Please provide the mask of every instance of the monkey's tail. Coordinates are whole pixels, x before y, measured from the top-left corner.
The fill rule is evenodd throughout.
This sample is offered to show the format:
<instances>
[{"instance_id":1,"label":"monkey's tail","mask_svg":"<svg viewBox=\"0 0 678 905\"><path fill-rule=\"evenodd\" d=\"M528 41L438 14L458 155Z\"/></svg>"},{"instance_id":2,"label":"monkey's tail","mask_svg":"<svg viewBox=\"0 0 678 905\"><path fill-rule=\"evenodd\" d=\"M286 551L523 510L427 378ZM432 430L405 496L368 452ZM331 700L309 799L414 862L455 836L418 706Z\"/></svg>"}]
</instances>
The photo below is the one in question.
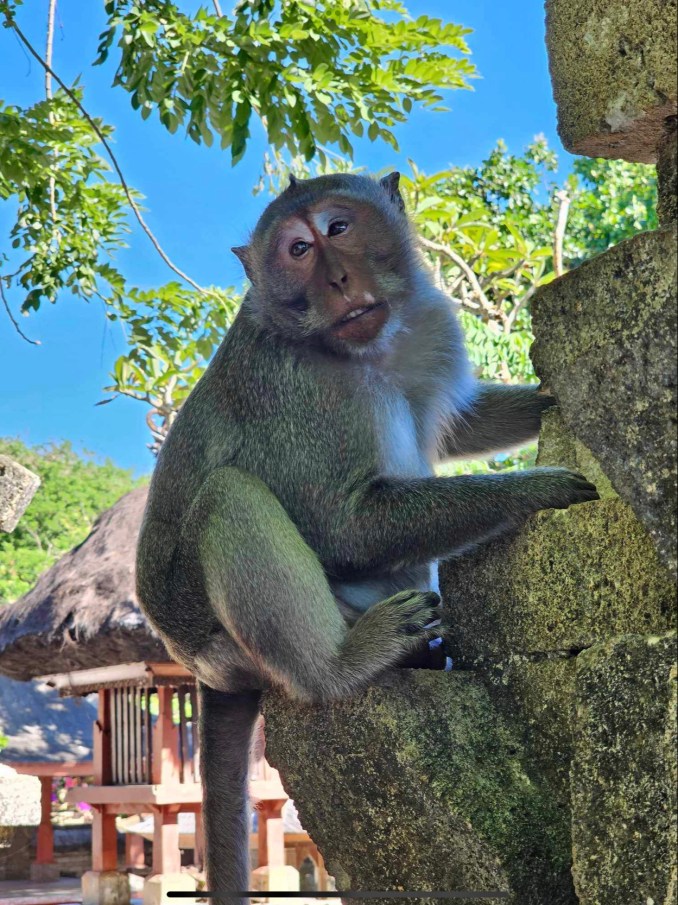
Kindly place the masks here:
<instances>
[{"instance_id":1,"label":"monkey's tail","mask_svg":"<svg viewBox=\"0 0 678 905\"><path fill-rule=\"evenodd\" d=\"M250 889L250 861L249 856L250 816L248 786L249 758L254 729L260 710L261 691L253 691L233 694L216 691L200 682L201 715L200 720L201 751L200 756L203 790L203 810L207 890L219 892L240 892ZM248 905L249 898L241 896L226 895L210 899L211 905Z\"/></svg>"}]
</instances>

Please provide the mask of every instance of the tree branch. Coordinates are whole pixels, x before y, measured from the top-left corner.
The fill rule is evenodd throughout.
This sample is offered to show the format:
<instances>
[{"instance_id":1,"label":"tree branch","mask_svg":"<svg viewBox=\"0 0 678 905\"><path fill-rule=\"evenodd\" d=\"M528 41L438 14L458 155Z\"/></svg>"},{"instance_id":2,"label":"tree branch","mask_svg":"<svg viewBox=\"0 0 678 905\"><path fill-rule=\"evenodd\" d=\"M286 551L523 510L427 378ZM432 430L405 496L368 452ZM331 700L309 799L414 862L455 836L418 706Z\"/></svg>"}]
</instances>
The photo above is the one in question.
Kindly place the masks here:
<instances>
[{"instance_id":1,"label":"tree branch","mask_svg":"<svg viewBox=\"0 0 678 905\"><path fill-rule=\"evenodd\" d=\"M516 320L518 314L530 300L534 294L537 288L537 284L533 283L527 290L514 304L513 308L506 317L504 325L506 335L510 333Z\"/></svg>"},{"instance_id":2,"label":"tree branch","mask_svg":"<svg viewBox=\"0 0 678 905\"><path fill-rule=\"evenodd\" d=\"M179 277L203 295L210 296L210 292L195 282L175 265L164 251L153 233L145 222L133 197L116 158L105 136L74 93L66 85L51 67L32 46L14 19L6 15L6 22L14 31L29 52L58 84L80 111L101 142L109 157L131 208L139 224L166 265Z\"/></svg>"},{"instance_id":3,"label":"tree branch","mask_svg":"<svg viewBox=\"0 0 678 905\"><path fill-rule=\"evenodd\" d=\"M6 298L3 286L3 280L7 280L7 277L0 277L0 297L7 314L16 331L22 339L29 343L37 346L41 345L41 341L34 341L25 335L19 326L13 314Z\"/></svg>"},{"instance_id":4,"label":"tree branch","mask_svg":"<svg viewBox=\"0 0 678 905\"><path fill-rule=\"evenodd\" d=\"M55 13L57 0L49 0L48 11L45 59L46 63L45 76L45 94L48 101L52 100L52 79L51 70L53 47ZM59 236L56 224L56 186L55 177L52 172L49 179L49 192L50 210L52 222L52 232L54 244L58 244ZM53 125L54 117L50 111L49 116L49 122ZM54 156L56 161L57 155L55 151Z\"/></svg>"},{"instance_id":5,"label":"tree branch","mask_svg":"<svg viewBox=\"0 0 678 905\"><path fill-rule=\"evenodd\" d=\"M481 307L491 318L495 319L497 315L495 308L485 294L480 284L476 275L463 258L449 248L420 236L420 241L423 246L428 249L444 255L450 259L463 272L471 286L473 291L473 295L478 299Z\"/></svg>"},{"instance_id":6,"label":"tree branch","mask_svg":"<svg viewBox=\"0 0 678 905\"><path fill-rule=\"evenodd\" d=\"M568 193L564 190L560 190L554 195L559 204L557 221L554 233L553 248L553 266L556 276L560 276L564 273L563 260L563 244L568 215L570 200Z\"/></svg>"}]
</instances>

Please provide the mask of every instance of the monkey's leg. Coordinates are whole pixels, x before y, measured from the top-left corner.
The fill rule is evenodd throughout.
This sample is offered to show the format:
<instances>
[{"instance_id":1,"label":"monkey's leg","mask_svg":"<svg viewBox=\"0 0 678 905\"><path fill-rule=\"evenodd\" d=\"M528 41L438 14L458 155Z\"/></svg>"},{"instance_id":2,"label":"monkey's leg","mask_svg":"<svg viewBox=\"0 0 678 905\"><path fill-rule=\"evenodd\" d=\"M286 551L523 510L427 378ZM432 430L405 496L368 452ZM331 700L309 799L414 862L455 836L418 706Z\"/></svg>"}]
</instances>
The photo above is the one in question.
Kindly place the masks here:
<instances>
[{"instance_id":1,"label":"monkey's leg","mask_svg":"<svg viewBox=\"0 0 678 905\"><path fill-rule=\"evenodd\" d=\"M259 479L236 468L221 468L212 473L201 489L184 529L182 542L196 550L210 608L251 664L251 671L264 683L269 682L284 687L289 695L301 700L326 700L347 696L368 684L378 674L424 644L436 631L426 628L437 616L438 595L419 591L404 591L374 606L349 629L338 608L321 564L272 492ZM208 677L211 685L229 690L233 664L228 661L227 646L216 636L210 650L196 657L196 671ZM220 654L223 658L223 687L215 682Z\"/></svg>"},{"instance_id":2,"label":"monkey's leg","mask_svg":"<svg viewBox=\"0 0 678 905\"><path fill-rule=\"evenodd\" d=\"M443 438L444 450L441 458L480 455L511 449L536 439L540 429L542 413L556 403L553 397L540 391L539 385L509 385L478 382L478 389L467 410L449 423Z\"/></svg>"}]
</instances>

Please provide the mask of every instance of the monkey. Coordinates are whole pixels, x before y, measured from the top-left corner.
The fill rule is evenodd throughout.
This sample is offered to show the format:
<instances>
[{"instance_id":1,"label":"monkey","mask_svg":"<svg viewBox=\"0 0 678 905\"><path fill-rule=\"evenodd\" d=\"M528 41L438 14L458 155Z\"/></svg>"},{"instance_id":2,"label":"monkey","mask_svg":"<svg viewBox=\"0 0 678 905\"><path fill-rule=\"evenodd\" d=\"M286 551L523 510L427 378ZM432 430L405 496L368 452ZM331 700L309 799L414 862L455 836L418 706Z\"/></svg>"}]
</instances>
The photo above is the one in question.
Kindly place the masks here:
<instances>
[{"instance_id":1,"label":"monkey","mask_svg":"<svg viewBox=\"0 0 678 905\"><path fill-rule=\"evenodd\" d=\"M248 755L263 689L277 687L299 702L328 702L357 693L388 668L399 665L434 637L440 616L436 563L516 528L535 511L599 499L595 487L581 475L556 467L484 475L436 476L433 466L445 458L485 455L529 442L538 434L542 412L555 401L537 385L510 386L479 381L473 374L452 303L436 284L423 259L399 189L399 173L379 179L352 173L295 180L264 209L247 246L234 248L250 284L243 302L212 361L182 406L157 458L138 544L137 591L141 607L173 657L192 671L198 681L207 883L221 901L245 902L249 883L247 785Z\"/></svg>"}]
</instances>

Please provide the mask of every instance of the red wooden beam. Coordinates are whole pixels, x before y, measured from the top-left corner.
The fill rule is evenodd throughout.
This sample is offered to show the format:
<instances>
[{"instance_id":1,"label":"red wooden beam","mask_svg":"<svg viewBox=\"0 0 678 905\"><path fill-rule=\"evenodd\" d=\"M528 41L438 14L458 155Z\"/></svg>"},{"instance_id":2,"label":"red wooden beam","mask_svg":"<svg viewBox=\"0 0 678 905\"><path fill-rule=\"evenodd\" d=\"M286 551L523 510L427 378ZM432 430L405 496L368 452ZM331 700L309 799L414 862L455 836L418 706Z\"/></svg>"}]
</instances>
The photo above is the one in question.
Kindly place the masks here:
<instances>
[{"instance_id":1,"label":"red wooden beam","mask_svg":"<svg viewBox=\"0 0 678 905\"><path fill-rule=\"evenodd\" d=\"M52 776L40 776L41 788L41 820L38 827L37 836L36 864L54 864L54 836L51 815Z\"/></svg>"},{"instance_id":2,"label":"red wooden beam","mask_svg":"<svg viewBox=\"0 0 678 905\"><path fill-rule=\"evenodd\" d=\"M153 875L162 874L179 873L181 868L179 842L178 813L170 813L166 808L154 809L153 862L152 871Z\"/></svg>"},{"instance_id":3,"label":"red wooden beam","mask_svg":"<svg viewBox=\"0 0 678 905\"><path fill-rule=\"evenodd\" d=\"M95 809L93 814L92 831L92 870L97 871L115 871L117 867L117 835L115 821L115 815Z\"/></svg>"},{"instance_id":4,"label":"red wooden beam","mask_svg":"<svg viewBox=\"0 0 678 905\"><path fill-rule=\"evenodd\" d=\"M40 777L44 776L55 777L85 777L92 776L94 772L93 760L77 762L68 761L54 762L33 762L27 761L13 762L9 765L19 773Z\"/></svg>"}]
</instances>

